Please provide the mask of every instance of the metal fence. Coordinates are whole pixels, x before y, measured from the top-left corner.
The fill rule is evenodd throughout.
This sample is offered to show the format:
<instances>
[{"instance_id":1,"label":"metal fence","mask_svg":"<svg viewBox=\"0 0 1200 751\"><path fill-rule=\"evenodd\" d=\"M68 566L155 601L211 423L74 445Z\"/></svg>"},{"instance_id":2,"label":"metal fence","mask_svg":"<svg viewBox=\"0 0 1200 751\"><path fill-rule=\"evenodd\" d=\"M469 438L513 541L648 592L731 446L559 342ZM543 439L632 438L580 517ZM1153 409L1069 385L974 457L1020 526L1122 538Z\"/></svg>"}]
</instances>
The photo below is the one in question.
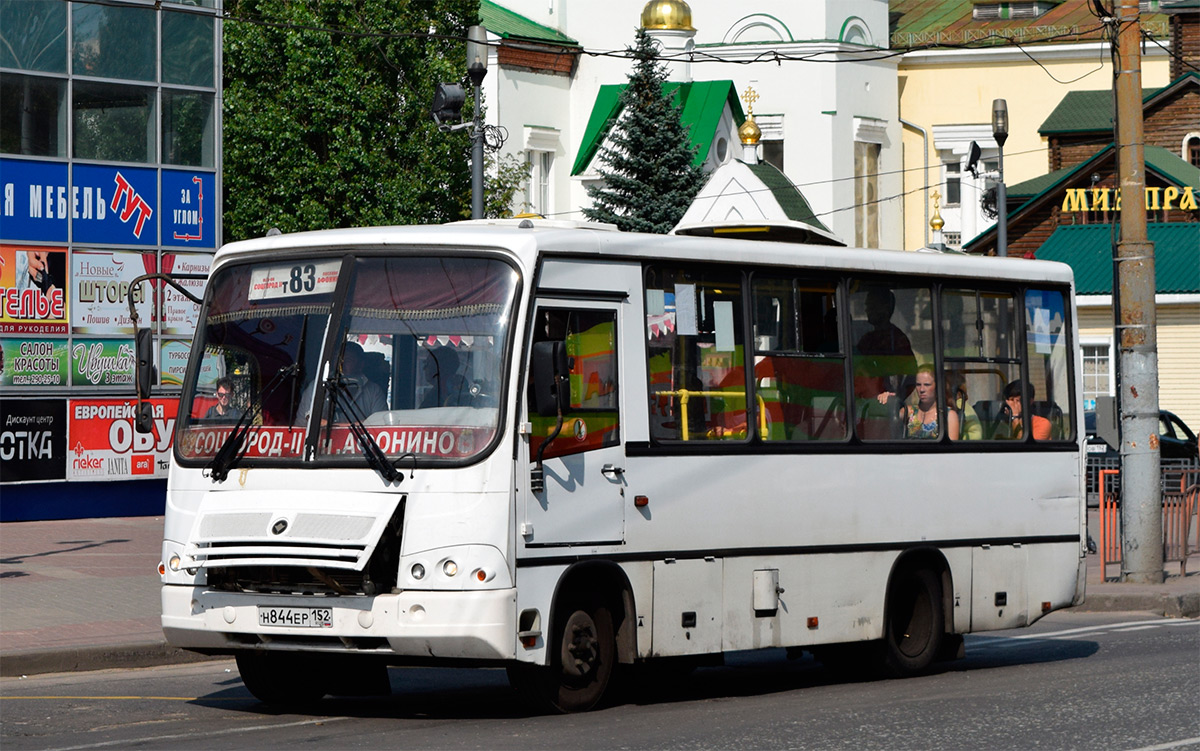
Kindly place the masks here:
<instances>
[{"instance_id":1,"label":"metal fence","mask_svg":"<svg viewBox=\"0 0 1200 751\"><path fill-rule=\"evenodd\" d=\"M1200 550L1200 460L1164 460L1162 464L1162 485L1164 562L1179 561L1181 576L1186 574L1187 559L1192 552ZM1089 457L1087 475L1089 502L1094 491L1099 512L1099 553L1104 571L1109 563L1121 563L1120 472L1119 461L1106 457Z\"/></svg>"}]
</instances>

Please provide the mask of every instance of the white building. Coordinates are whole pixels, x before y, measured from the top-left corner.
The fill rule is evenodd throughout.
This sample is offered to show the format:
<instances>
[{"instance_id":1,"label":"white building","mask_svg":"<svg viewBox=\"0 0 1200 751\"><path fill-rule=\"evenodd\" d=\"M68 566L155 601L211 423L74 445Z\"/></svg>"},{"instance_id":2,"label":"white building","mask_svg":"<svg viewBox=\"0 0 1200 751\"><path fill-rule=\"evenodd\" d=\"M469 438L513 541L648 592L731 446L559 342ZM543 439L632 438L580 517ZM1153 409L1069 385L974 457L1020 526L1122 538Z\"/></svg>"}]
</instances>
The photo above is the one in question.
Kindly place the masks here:
<instances>
[{"instance_id":1,"label":"white building","mask_svg":"<svg viewBox=\"0 0 1200 751\"><path fill-rule=\"evenodd\" d=\"M669 61L671 77L706 97L691 104L688 125L704 124L692 137L701 146L698 160L709 170L742 156L736 132L744 117L737 98L750 86L760 95L754 109L762 134L760 158L780 168L803 192L819 221L853 245L899 248L903 245L901 128L898 116L897 59L883 55L889 37L887 0L846 0L797 3L790 0L760 0L753 7L696 2L694 9L681 0L617 0L601 3L572 0L481 0L481 18L494 45L483 86L489 124L503 126L510 135L501 152L527 157L533 169L529 187L517 208L559 218L582 219L581 208L589 204L584 184L598 178L594 154L615 86L626 83L633 62L619 53L632 45L636 28L641 24L657 36Z\"/></svg>"}]
</instances>

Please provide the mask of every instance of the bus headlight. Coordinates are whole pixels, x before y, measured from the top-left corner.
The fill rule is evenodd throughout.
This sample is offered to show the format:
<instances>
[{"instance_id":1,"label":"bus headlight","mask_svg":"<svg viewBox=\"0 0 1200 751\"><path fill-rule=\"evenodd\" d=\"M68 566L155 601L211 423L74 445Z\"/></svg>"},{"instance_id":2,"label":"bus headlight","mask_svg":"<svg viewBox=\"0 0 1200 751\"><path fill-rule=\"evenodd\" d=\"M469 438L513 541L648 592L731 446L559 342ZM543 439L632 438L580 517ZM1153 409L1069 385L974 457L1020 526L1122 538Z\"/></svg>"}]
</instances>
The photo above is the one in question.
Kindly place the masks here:
<instances>
[{"instance_id":1,"label":"bus headlight","mask_svg":"<svg viewBox=\"0 0 1200 751\"><path fill-rule=\"evenodd\" d=\"M177 554L171 556L168 562L168 566L172 572L176 572L180 571L182 563L179 555Z\"/></svg>"},{"instance_id":2,"label":"bus headlight","mask_svg":"<svg viewBox=\"0 0 1200 751\"><path fill-rule=\"evenodd\" d=\"M411 566L410 572L413 579L420 580L424 578L425 574L425 567L420 563L416 563Z\"/></svg>"},{"instance_id":3,"label":"bus headlight","mask_svg":"<svg viewBox=\"0 0 1200 751\"><path fill-rule=\"evenodd\" d=\"M458 572L458 568L457 563L453 560L446 560L443 565L443 573L448 577L454 577Z\"/></svg>"}]
</instances>

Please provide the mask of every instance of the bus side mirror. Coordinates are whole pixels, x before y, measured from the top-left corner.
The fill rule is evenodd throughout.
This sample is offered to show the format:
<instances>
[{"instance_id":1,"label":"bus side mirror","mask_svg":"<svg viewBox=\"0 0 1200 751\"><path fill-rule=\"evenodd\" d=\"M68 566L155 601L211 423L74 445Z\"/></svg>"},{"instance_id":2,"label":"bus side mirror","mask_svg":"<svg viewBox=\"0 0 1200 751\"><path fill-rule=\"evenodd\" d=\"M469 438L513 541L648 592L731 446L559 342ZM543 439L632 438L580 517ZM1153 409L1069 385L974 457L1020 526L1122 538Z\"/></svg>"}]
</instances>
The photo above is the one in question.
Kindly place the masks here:
<instances>
[{"instance_id":1,"label":"bus side mirror","mask_svg":"<svg viewBox=\"0 0 1200 751\"><path fill-rule=\"evenodd\" d=\"M547 417L558 415L568 407L569 369L565 343L560 341L534 342L532 356L533 406L538 415Z\"/></svg>"},{"instance_id":2,"label":"bus side mirror","mask_svg":"<svg viewBox=\"0 0 1200 751\"><path fill-rule=\"evenodd\" d=\"M152 404L142 401L150 397L154 376L153 353L153 332L147 328L141 328L136 331L135 342L135 383L138 401L135 416L135 428L138 433L148 434L153 432L153 423Z\"/></svg>"}]
</instances>

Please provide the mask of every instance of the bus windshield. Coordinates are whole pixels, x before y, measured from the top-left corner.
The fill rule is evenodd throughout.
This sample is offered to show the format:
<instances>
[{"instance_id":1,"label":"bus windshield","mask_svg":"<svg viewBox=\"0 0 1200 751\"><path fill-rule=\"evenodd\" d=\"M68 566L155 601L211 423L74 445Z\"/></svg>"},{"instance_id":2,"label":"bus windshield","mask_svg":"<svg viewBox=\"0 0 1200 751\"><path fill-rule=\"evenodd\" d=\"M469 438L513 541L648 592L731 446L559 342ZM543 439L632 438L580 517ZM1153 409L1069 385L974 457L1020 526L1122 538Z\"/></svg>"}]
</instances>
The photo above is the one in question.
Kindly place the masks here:
<instances>
[{"instance_id":1,"label":"bus windshield","mask_svg":"<svg viewBox=\"0 0 1200 751\"><path fill-rule=\"evenodd\" d=\"M262 262L224 267L213 276L209 301L194 350L201 355L183 398L176 445L180 461L201 463L213 459L239 427L246 432L239 459L308 461L363 454L365 432L390 459L409 458L413 461L469 459L489 447L498 427L507 346L518 277L515 269L498 259L477 257L402 257L360 256Z\"/></svg>"}]
</instances>

